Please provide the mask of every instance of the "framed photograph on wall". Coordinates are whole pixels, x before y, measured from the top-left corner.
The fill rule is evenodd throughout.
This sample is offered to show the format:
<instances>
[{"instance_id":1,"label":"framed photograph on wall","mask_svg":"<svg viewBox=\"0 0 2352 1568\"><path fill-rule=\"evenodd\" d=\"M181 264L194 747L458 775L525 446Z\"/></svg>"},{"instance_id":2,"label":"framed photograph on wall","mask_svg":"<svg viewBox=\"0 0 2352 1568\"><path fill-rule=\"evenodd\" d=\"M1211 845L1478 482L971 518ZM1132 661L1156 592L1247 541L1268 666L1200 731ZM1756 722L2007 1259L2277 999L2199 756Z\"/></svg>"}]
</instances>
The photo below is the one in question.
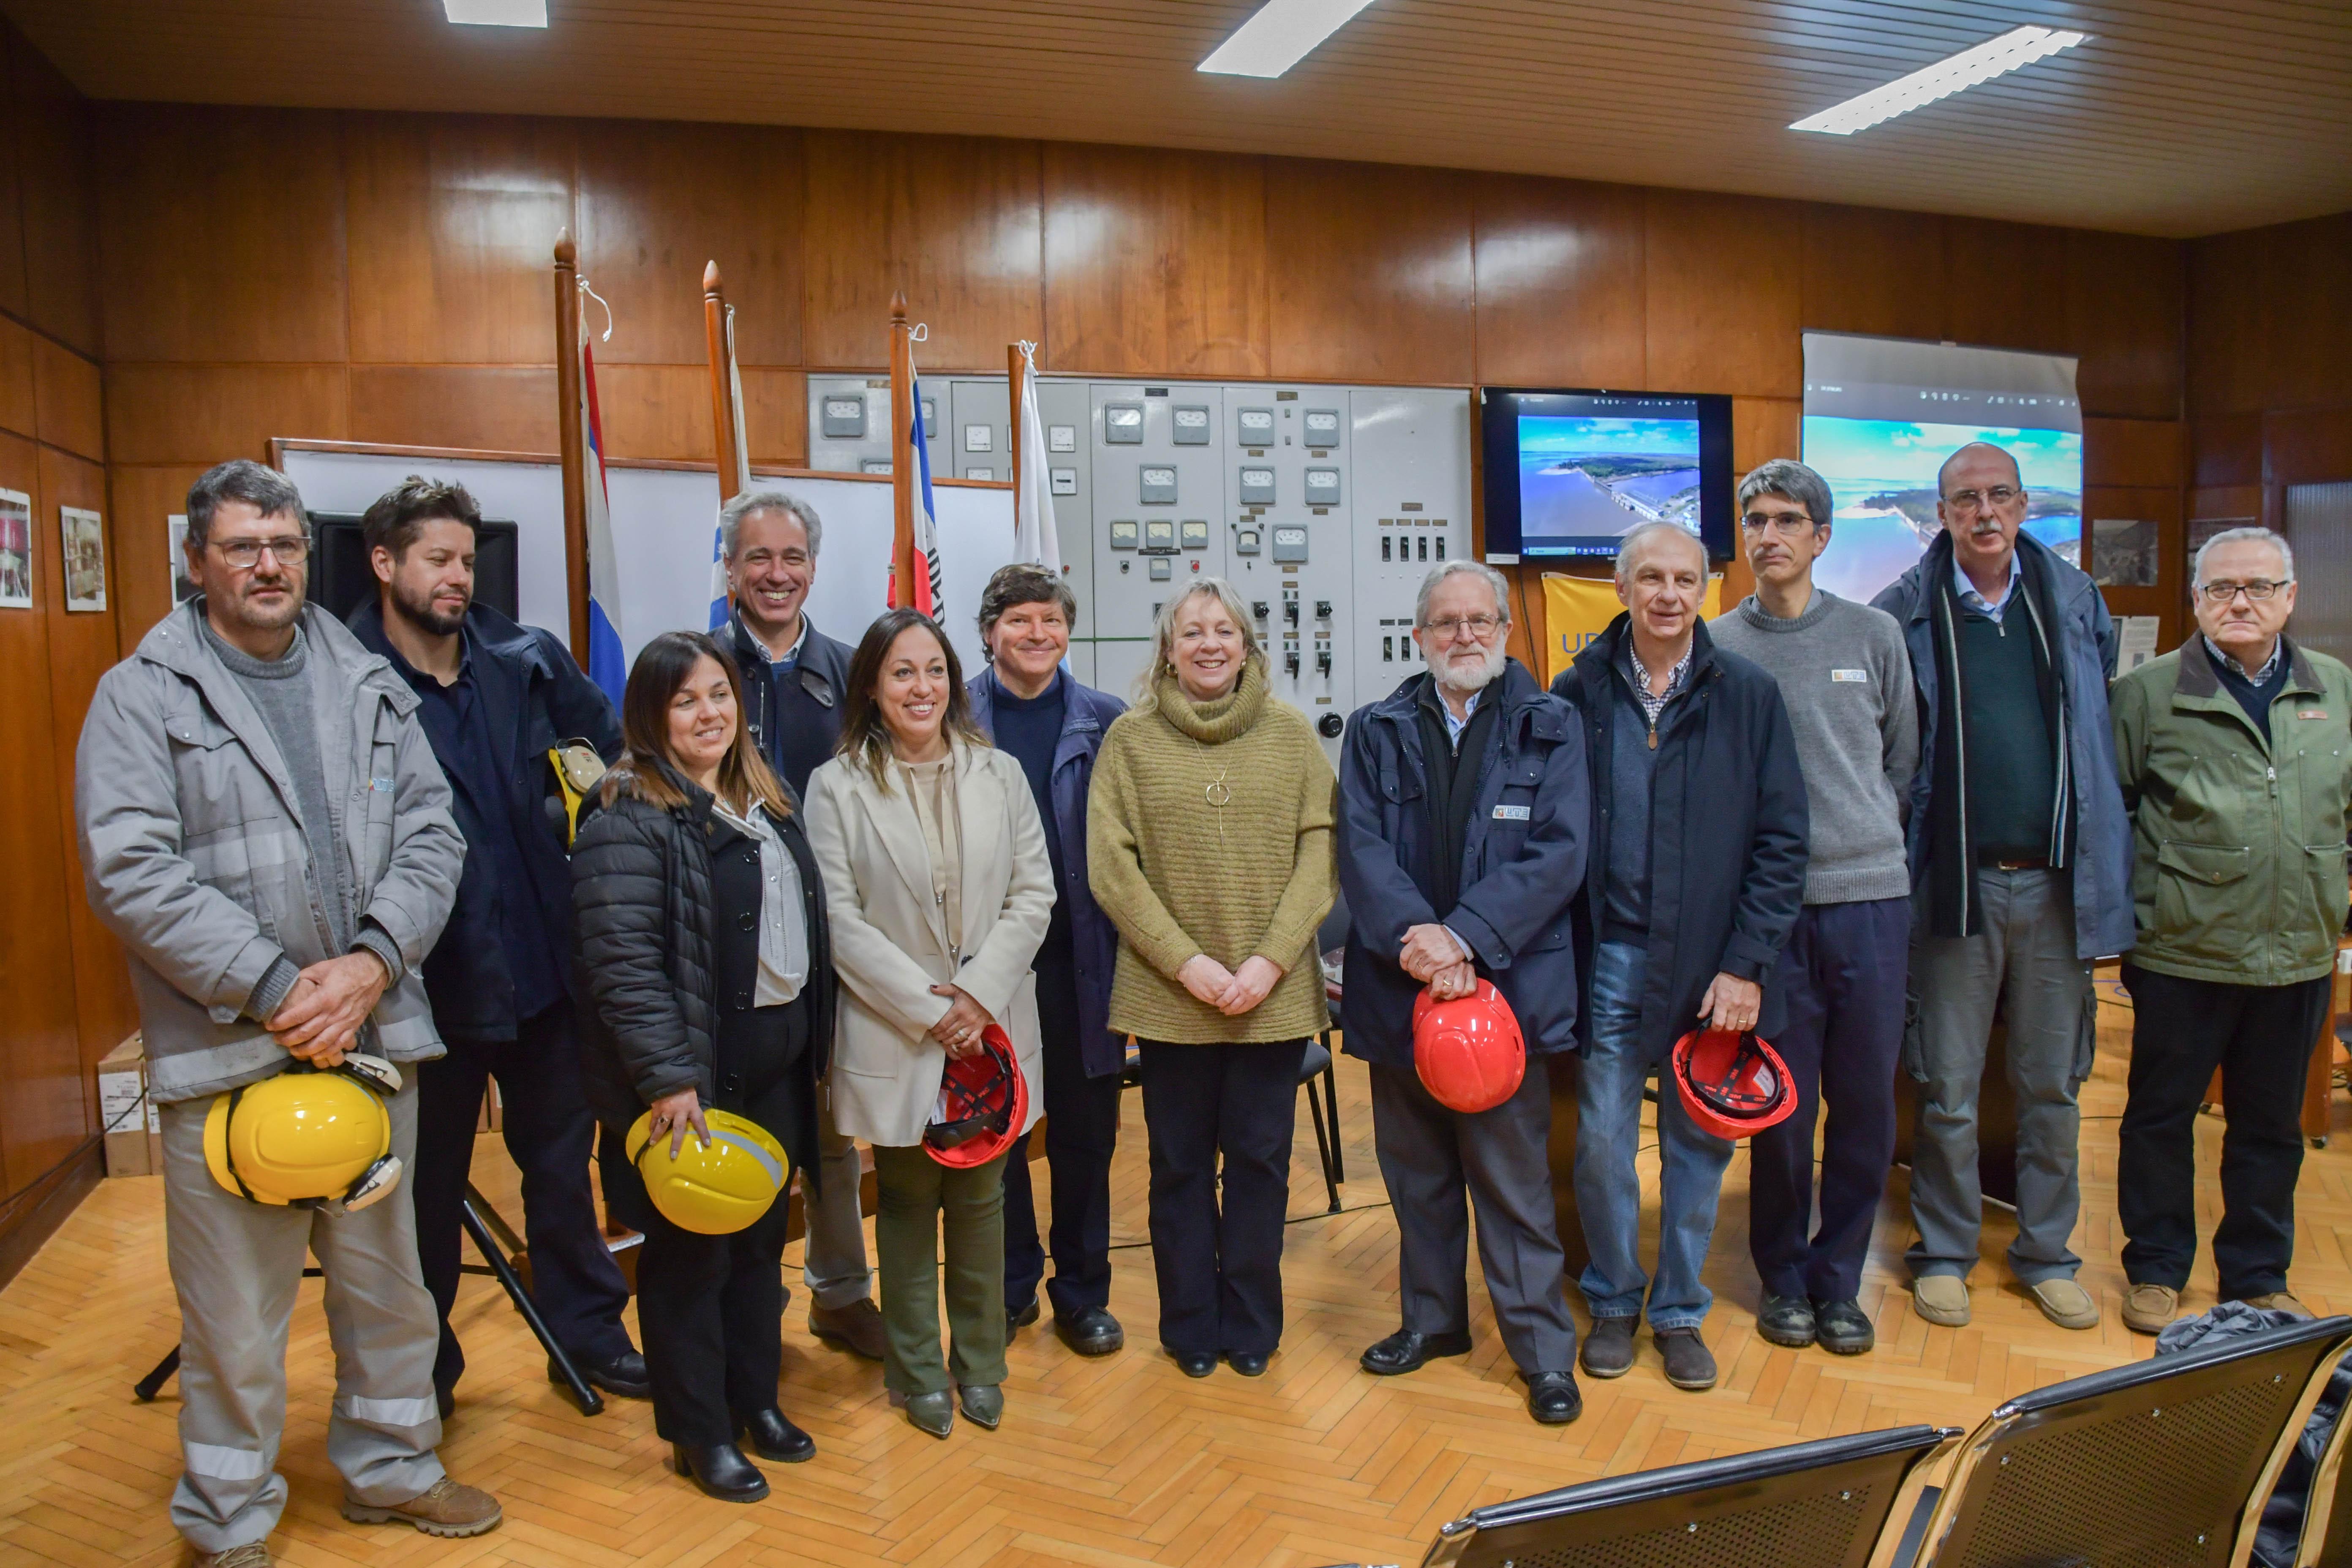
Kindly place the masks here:
<instances>
[{"instance_id":1,"label":"framed photograph on wall","mask_svg":"<svg viewBox=\"0 0 2352 1568\"><path fill-rule=\"evenodd\" d=\"M30 609L34 605L31 548L32 543L30 498L23 493L0 489L0 608Z\"/></svg>"},{"instance_id":2,"label":"framed photograph on wall","mask_svg":"<svg viewBox=\"0 0 2352 1568\"><path fill-rule=\"evenodd\" d=\"M63 505L59 510L62 572L64 575L67 610L71 613L102 612L107 608L105 544L101 513Z\"/></svg>"},{"instance_id":3,"label":"framed photograph on wall","mask_svg":"<svg viewBox=\"0 0 2352 1568\"><path fill-rule=\"evenodd\" d=\"M2157 524L2152 521L2098 518L2091 520L2091 576L2101 586L2155 586L2158 582L2158 540Z\"/></svg>"}]
</instances>

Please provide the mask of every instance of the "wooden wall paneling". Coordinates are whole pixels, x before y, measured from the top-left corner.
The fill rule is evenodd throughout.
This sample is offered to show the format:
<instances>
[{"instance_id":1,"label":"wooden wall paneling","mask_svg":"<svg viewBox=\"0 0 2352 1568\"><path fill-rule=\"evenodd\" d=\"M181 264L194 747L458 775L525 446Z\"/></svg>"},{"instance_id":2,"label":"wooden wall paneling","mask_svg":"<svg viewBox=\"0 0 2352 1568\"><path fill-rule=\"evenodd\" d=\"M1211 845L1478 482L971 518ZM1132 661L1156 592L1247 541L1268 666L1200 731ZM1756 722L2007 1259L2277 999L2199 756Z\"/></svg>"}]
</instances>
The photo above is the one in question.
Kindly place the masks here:
<instances>
[{"instance_id":1,"label":"wooden wall paneling","mask_svg":"<svg viewBox=\"0 0 2352 1568\"><path fill-rule=\"evenodd\" d=\"M107 177L99 196L107 361L342 363L348 356L345 195L339 119L330 112L161 105L107 105L100 113L100 147Z\"/></svg>"},{"instance_id":2,"label":"wooden wall paneling","mask_svg":"<svg viewBox=\"0 0 2352 1568\"><path fill-rule=\"evenodd\" d=\"M2067 230L1958 216L1944 218L1948 338L1965 344L2069 353Z\"/></svg>"},{"instance_id":3,"label":"wooden wall paneling","mask_svg":"<svg viewBox=\"0 0 2352 1568\"><path fill-rule=\"evenodd\" d=\"M1770 458L1801 458L1802 407L1801 398L1737 397L1733 403L1733 462L1736 479Z\"/></svg>"},{"instance_id":4,"label":"wooden wall paneling","mask_svg":"<svg viewBox=\"0 0 2352 1568\"><path fill-rule=\"evenodd\" d=\"M2352 380L2347 380L2347 364L2352 364L2352 210L2263 232L2268 262L2261 279L2267 374L2263 386L2263 406L2275 408L2352 402Z\"/></svg>"},{"instance_id":5,"label":"wooden wall paneling","mask_svg":"<svg viewBox=\"0 0 2352 1568\"><path fill-rule=\"evenodd\" d=\"M2183 347L2181 338L2185 310L2185 255L2180 243L2172 240L2074 230L2065 232L2067 332L2068 349L2079 356L2077 388L2085 415L2158 420L2178 420L2182 407Z\"/></svg>"},{"instance_id":6,"label":"wooden wall paneling","mask_svg":"<svg viewBox=\"0 0 2352 1568\"><path fill-rule=\"evenodd\" d=\"M2191 484L2197 487L2258 486L2263 482L2263 424L2260 413L2200 416L2188 422Z\"/></svg>"},{"instance_id":7,"label":"wooden wall paneling","mask_svg":"<svg viewBox=\"0 0 2352 1568\"><path fill-rule=\"evenodd\" d=\"M168 534L168 517L184 513L187 490L208 465L134 466L116 462L108 468L108 522L110 589L117 616L117 657L129 657L144 635L173 607L173 570Z\"/></svg>"},{"instance_id":8,"label":"wooden wall paneling","mask_svg":"<svg viewBox=\"0 0 2352 1568\"><path fill-rule=\"evenodd\" d=\"M1471 179L1456 172L1271 158L1266 174L1271 321L1270 370L1276 379L1468 384L1476 375Z\"/></svg>"},{"instance_id":9,"label":"wooden wall paneling","mask_svg":"<svg viewBox=\"0 0 2352 1568\"><path fill-rule=\"evenodd\" d=\"M98 679L117 661L118 600L110 547L108 608L102 612L68 612L66 607L60 542L50 593L45 597L57 789L60 805L58 826L68 887L62 912L68 926L81 1084L86 1092L84 1132L98 1130L91 1068L136 1026L136 1012L122 950L92 913L85 898L73 819L73 781L79 731ZM46 447L39 452L35 527L50 540L59 540L58 508L70 506L105 512L108 503L104 468L99 464Z\"/></svg>"},{"instance_id":10,"label":"wooden wall paneling","mask_svg":"<svg viewBox=\"0 0 2352 1568\"><path fill-rule=\"evenodd\" d=\"M2150 420L2086 417L2084 421L2084 481L2086 486L2165 486L2178 489L2187 479L2187 426L2176 420Z\"/></svg>"},{"instance_id":11,"label":"wooden wall paneling","mask_svg":"<svg viewBox=\"0 0 2352 1568\"><path fill-rule=\"evenodd\" d=\"M1752 197L1652 189L1646 199L1647 344L1648 384L1650 390L1724 393L1753 397L1797 398L1802 392L1801 205Z\"/></svg>"},{"instance_id":12,"label":"wooden wall paneling","mask_svg":"<svg viewBox=\"0 0 2352 1568\"><path fill-rule=\"evenodd\" d=\"M1642 389L1647 385L1644 197L1638 187L1486 174L1475 179L1474 200L1476 379L1485 384Z\"/></svg>"},{"instance_id":13,"label":"wooden wall paneling","mask_svg":"<svg viewBox=\"0 0 2352 1568\"><path fill-rule=\"evenodd\" d=\"M61 595L54 514L43 515L37 449L32 441L0 435L0 485L35 498L31 538L35 608L0 610L0 731L11 742L0 748L0 795L9 805L0 816L0 864L8 867L7 898L0 900L0 1184L11 1195L65 1157L83 1132L85 1107L77 1020L70 917L61 914L67 900L81 897L59 830L64 810L55 744L58 718L50 678L49 618L43 607Z\"/></svg>"},{"instance_id":14,"label":"wooden wall paneling","mask_svg":"<svg viewBox=\"0 0 2352 1568\"><path fill-rule=\"evenodd\" d=\"M1103 374L1265 377L1271 363L1265 161L1259 157L1052 142L1043 150L1044 337L1039 369Z\"/></svg>"},{"instance_id":15,"label":"wooden wall paneling","mask_svg":"<svg viewBox=\"0 0 2352 1568\"><path fill-rule=\"evenodd\" d=\"M741 370L745 429L752 463L798 468L807 461L806 374L795 370L745 368Z\"/></svg>"},{"instance_id":16,"label":"wooden wall paneling","mask_svg":"<svg viewBox=\"0 0 2352 1568\"><path fill-rule=\"evenodd\" d=\"M11 116L0 129L0 310L23 317L29 315L24 205L21 191L21 170L26 153L20 114ZM15 26L0 17L0 82L13 79L12 59L19 52L33 52L33 47Z\"/></svg>"},{"instance_id":17,"label":"wooden wall paneling","mask_svg":"<svg viewBox=\"0 0 2352 1568\"><path fill-rule=\"evenodd\" d=\"M805 178L802 132L789 128L601 121L579 127L579 215L580 269L614 307L617 324L612 341L596 344L598 364L707 363L701 278L706 262L718 261L729 302L737 308L737 351L740 365L797 365L802 362ZM544 294L548 247L541 244L533 282ZM602 322L592 301L589 320Z\"/></svg>"},{"instance_id":18,"label":"wooden wall paneling","mask_svg":"<svg viewBox=\"0 0 2352 1568\"><path fill-rule=\"evenodd\" d=\"M597 377L603 428L608 450L614 458L716 463L708 364L682 365L598 365Z\"/></svg>"},{"instance_id":19,"label":"wooden wall paneling","mask_svg":"<svg viewBox=\"0 0 2352 1568\"><path fill-rule=\"evenodd\" d=\"M808 368L874 368L887 363L889 302L895 289L906 292L913 321L929 324L929 339L916 349L918 370L1002 372L1006 342L1043 339L1041 149L1036 142L863 132L805 132L807 178L803 359Z\"/></svg>"},{"instance_id":20,"label":"wooden wall paneling","mask_svg":"<svg viewBox=\"0 0 2352 1568\"><path fill-rule=\"evenodd\" d=\"M2088 529L2093 519L2141 519L2156 523L2158 540L2158 583L2150 586L2105 586L2101 589L2112 615L2154 615L2159 616L2158 651L2168 651L2185 637L2188 626L2183 548L2183 490L2176 484L2084 485L2085 565L2088 569Z\"/></svg>"},{"instance_id":21,"label":"wooden wall paneling","mask_svg":"<svg viewBox=\"0 0 2352 1568\"><path fill-rule=\"evenodd\" d=\"M96 213L93 205L92 121L89 104L37 49L20 44L7 51L19 218L14 226L22 234L25 312L36 325L94 357L101 349Z\"/></svg>"},{"instance_id":22,"label":"wooden wall paneling","mask_svg":"<svg viewBox=\"0 0 2352 1568\"><path fill-rule=\"evenodd\" d=\"M1815 203L1802 208L1801 324L1805 329L1934 341L1946 337L1944 221L1935 216ZM1772 244L1777 237L1760 230L1751 237L1758 244Z\"/></svg>"},{"instance_id":23,"label":"wooden wall paneling","mask_svg":"<svg viewBox=\"0 0 2352 1568\"><path fill-rule=\"evenodd\" d=\"M2267 336L2268 254L2273 230L2255 230L2197 239L2187 246L2186 400L2189 412L2199 418L2257 412L2266 405L2271 366L2276 356Z\"/></svg>"},{"instance_id":24,"label":"wooden wall paneling","mask_svg":"<svg viewBox=\"0 0 2352 1568\"><path fill-rule=\"evenodd\" d=\"M16 321L0 316L0 428L32 438L37 438L38 424L34 363L36 334Z\"/></svg>"},{"instance_id":25,"label":"wooden wall paneling","mask_svg":"<svg viewBox=\"0 0 2352 1568\"><path fill-rule=\"evenodd\" d=\"M2352 479L2352 395L2334 408L2277 410L2263 417L2264 482L2271 487Z\"/></svg>"},{"instance_id":26,"label":"wooden wall paneling","mask_svg":"<svg viewBox=\"0 0 2352 1568\"><path fill-rule=\"evenodd\" d=\"M100 373L97 363L44 337L34 337L31 342L37 431L39 440L93 461L103 461L105 447Z\"/></svg>"},{"instance_id":27,"label":"wooden wall paneling","mask_svg":"<svg viewBox=\"0 0 2352 1568\"><path fill-rule=\"evenodd\" d=\"M481 116L354 114L342 121L350 285L350 359L358 363L498 364L549 363L554 356L546 275L551 248L562 230L572 226L575 133L571 121Z\"/></svg>"},{"instance_id":28,"label":"wooden wall paneling","mask_svg":"<svg viewBox=\"0 0 2352 1568\"><path fill-rule=\"evenodd\" d=\"M555 451L558 427L555 373L552 365L354 365L349 371L348 438L376 443L509 451ZM543 278L538 317L548 327L546 349L552 353L552 329ZM320 436L312 429L273 428L266 436ZM600 390L604 384L604 368L599 365Z\"/></svg>"},{"instance_id":29,"label":"wooden wall paneling","mask_svg":"<svg viewBox=\"0 0 2352 1568\"><path fill-rule=\"evenodd\" d=\"M115 462L212 464L235 456L266 459L268 440L278 436L349 439L349 373L344 365L245 365L111 364L107 374L108 451Z\"/></svg>"}]
</instances>

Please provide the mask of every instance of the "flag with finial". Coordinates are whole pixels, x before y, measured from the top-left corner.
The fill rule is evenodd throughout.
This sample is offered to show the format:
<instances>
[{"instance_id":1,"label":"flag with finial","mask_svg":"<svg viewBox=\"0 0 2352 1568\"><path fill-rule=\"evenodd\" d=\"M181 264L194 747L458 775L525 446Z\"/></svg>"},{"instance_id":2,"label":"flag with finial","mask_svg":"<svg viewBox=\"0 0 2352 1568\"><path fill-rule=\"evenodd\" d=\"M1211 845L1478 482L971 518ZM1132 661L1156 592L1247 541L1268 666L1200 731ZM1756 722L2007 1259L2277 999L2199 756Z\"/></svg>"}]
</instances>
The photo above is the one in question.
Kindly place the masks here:
<instances>
[{"instance_id":1,"label":"flag with finial","mask_svg":"<svg viewBox=\"0 0 2352 1568\"><path fill-rule=\"evenodd\" d=\"M907 463L914 477L912 529L914 558L912 592L907 602L925 615L937 619L944 613L944 580L936 524L936 514L919 376L909 374L911 417L902 447L893 460ZM901 602L895 579L892 584L892 608Z\"/></svg>"},{"instance_id":2,"label":"flag with finial","mask_svg":"<svg viewBox=\"0 0 2352 1568\"><path fill-rule=\"evenodd\" d=\"M619 710L625 687L627 669L621 628L620 574L615 552L604 465L600 408L589 332L583 320L579 336L582 389L579 415L583 422L583 465L589 577L589 655L586 673Z\"/></svg>"},{"instance_id":3,"label":"flag with finial","mask_svg":"<svg viewBox=\"0 0 2352 1568\"><path fill-rule=\"evenodd\" d=\"M1015 516L1014 560L1040 565L1058 574L1064 568L1051 490L1050 459L1046 432L1039 412L1036 390L1035 344L1025 341L1018 345L1025 366L1019 413L1020 431L1019 482L1014 498Z\"/></svg>"}]
</instances>

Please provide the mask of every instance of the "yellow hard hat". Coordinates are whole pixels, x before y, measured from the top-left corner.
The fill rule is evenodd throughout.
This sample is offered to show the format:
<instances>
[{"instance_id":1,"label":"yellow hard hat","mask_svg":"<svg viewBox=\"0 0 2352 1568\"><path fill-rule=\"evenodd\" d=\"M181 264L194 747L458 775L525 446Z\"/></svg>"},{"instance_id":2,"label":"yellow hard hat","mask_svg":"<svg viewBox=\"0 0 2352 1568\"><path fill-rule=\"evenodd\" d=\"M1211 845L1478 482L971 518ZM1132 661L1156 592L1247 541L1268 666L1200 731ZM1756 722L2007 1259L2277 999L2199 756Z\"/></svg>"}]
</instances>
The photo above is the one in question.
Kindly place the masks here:
<instances>
[{"instance_id":1,"label":"yellow hard hat","mask_svg":"<svg viewBox=\"0 0 2352 1568\"><path fill-rule=\"evenodd\" d=\"M391 1124L378 1085L387 1074L394 1089L399 1082L396 1068L370 1060L362 1069L320 1071L299 1067L215 1097L207 1113L204 1136L206 1163L221 1187L254 1202L280 1206L338 1203L347 1211L362 1208L394 1190L402 1164L391 1152Z\"/></svg>"},{"instance_id":2,"label":"yellow hard hat","mask_svg":"<svg viewBox=\"0 0 2352 1568\"><path fill-rule=\"evenodd\" d=\"M640 1172L655 1209L677 1227L698 1234L720 1235L740 1231L759 1219L783 1191L793 1172L788 1155L775 1138L749 1119L723 1110L707 1108L702 1114L711 1140L707 1147L688 1128L676 1159L671 1158L669 1137L650 1139L651 1111L642 1114L626 1133L625 1152Z\"/></svg>"}]
</instances>

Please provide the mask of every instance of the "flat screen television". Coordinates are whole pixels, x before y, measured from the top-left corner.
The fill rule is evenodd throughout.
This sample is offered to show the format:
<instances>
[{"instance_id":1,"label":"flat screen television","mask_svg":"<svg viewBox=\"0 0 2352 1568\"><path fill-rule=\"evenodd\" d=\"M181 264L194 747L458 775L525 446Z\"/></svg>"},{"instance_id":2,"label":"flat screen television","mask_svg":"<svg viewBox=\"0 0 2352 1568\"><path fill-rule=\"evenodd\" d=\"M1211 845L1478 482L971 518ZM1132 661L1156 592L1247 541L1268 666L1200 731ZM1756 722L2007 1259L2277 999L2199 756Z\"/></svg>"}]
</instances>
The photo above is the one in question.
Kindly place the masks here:
<instances>
[{"instance_id":1,"label":"flat screen television","mask_svg":"<svg viewBox=\"0 0 2352 1568\"><path fill-rule=\"evenodd\" d=\"M1486 544L1488 558L1613 557L1626 533L1647 522L1666 521L1686 529L1701 540L1711 560L1727 560L1733 552L1731 400L1728 395L1622 393L1594 389L1486 388L1480 393Z\"/></svg>"}]
</instances>

